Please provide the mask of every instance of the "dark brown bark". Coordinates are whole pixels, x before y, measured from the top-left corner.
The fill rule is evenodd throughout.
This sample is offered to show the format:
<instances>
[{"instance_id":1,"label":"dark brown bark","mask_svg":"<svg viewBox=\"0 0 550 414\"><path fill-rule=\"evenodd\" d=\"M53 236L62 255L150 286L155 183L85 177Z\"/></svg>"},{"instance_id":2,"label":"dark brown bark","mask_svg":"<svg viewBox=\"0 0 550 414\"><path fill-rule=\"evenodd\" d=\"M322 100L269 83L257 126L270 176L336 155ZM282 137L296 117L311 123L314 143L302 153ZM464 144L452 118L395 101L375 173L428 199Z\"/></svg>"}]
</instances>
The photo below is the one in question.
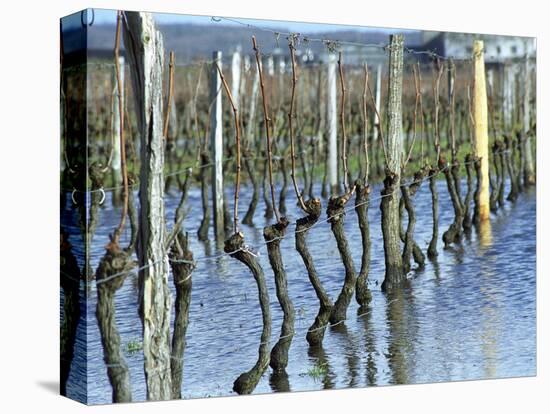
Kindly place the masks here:
<instances>
[{"instance_id":1,"label":"dark brown bark","mask_svg":"<svg viewBox=\"0 0 550 414\"><path fill-rule=\"evenodd\" d=\"M287 211L286 204L286 196L288 185L288 176L287 174L285 158L281 156L280 163L281 172L283 179L283 183L280 191L279 198L279 209L280 213L284 215Z\"/></svg>"},{"instance_id":2,"label":"dark brown bark","mask_svg":"<svg viewBox=\"0 0 550 414\"><path fill-rule=\"evenodd\" d=\"M501 174L501 179L497 198L499 207L504 207L504 200L505 178L506 175L505 170L505 159L504 155L505 147L502 141L498 141L499 143L499 150L497 156L499 162L499 166Z\"/></svg>"},{"instance_id":3,"label":"dark brown bark","mask_svg":"<svg viewBox=\"0 0 550 414\"><path fill-rule=\"evenodd\" d=\"M415 173L413 181L409 186L403 185L401 187L403 204L408 216L408 222L405 236L403 252L402 256L403 272L408 273L411 268L410 262L411 260L411 254L420 268L422 268L425 263L425 258L420 248L414 240L414 231L416 220L416 216L414 206L412 199L420 187L424 179L429 173L429 167L424 167Z\"/></svg>"},{"instance_id":4,"label":"dark brown bark","mask_svg":"<svg viewBox=\"0 0 550 414\"><path fill-rule=\"evenodd\" d=\"M371 244L370 237L370 232L368 218L368 214L370 187L367 183L365 186L360 178L355 181L355 189L356 193L355 208L358 219L359 228L361 233L362 247L361 267L356 281L355 296L357 303L362 307L367 307L372 298L371 292L368 288L367 283L370 261L370 248Z\"/></svg>"},{"instance_id":5,"label":"dark brown bark","mask_svg":"<svg viewBox=\"0 0 550 414\"><path fill-rule=\"evenodd\" d=\"M229 205L227 197L224 190L223 199L223 209L224 225L224 229L226 236L230 234L232 234L231 233L233 229L233 219L229 209Z\"/></svg>"},{"instance_id":6,"label":"dark brown bark","mask_svg":"<svg viewBox=\"0 0 550 414\"><path fill-rule=\"evenodd\" d=\"M479 157L475 157L473 161L474 161L474 165L476 176L476 188L474 194L474 212L472 221L474 225L478 225L480 221L479 200L481 188L481 160Z\"/></svg>"},{"instance_id":7,"label":"dark brown bark","mask_svg":"<svg viewBox=\"0 0 550 414\"><path fill-rule=\"evenodd\" d=\"M208 232L210 224L210 209L208 196L209 190L209 184L211 175L208 170L211 168L207 166L211 163L210 162L208 151L203 151L201 154L200 181L201 181L201 199L202 203L203 217L199 228L197 234L199 240L204 241L208 240Z\"/></svg>"},{"instance_id":8,"label":"dark brown bark","mask_svg":"<svg viewBox=\"0 0 550 414\"><path fill-rule=\"evenodd\" d=\"M254 256L246 249L242 233L236 233L225 241L224 251L247 266L252 273L258 288L259 300L262 312L263 327L262 332L258 360L252 369L240 375L234 383L233 390L239 394L250 394L257 385L262 375L268 367L270 358L269 351L269 341L271 334L271 322L268 292L263 271L260 265Z\"/></svg>"},{"instance_id":9,"label":"dark brown bark","mask_svg":"<svg viewBox=\"0 0 550 414\"><path fill-rule=\"evenodd\" d=\"M86 220L87 224L85 230L87 244L90 245L95 234L99 218L99 212L100 206L106 194L102 191L106 170L103 166L93 162L88 169L88 176L91 182L91 186L89 195L90 199L90 206L87 210ZM94 276L94 272L90 265L90 259L89 254L86 254L85 268L84 272L87 280L92 280ZM84 196L82 200L84 206L88 203Z\"/></svg>"},{"instance_id":10,"label":"dark brown bark","mask_svg":"<svg viewBox=\"0 0 550 414\"><path fill-rule=\"evenodd\" d=\"M131 391L128 367L120 347L120 336L118 332L115 316L115 304L114 297L117 290L121 288L129 272L134 266L127 253L119 249L118 245L111 243L107 246L106 253L100 262L96 273L97 289L97 301L96 314L103 347L104 359L107 368L107 372L112 388L112 402L131 402ZM111 279L107 278L120 274Z\"/></svg>"},{"instance_id":11,"label":"dark brown bark","mask_svg":"<svg viewBox=\"0 0 550 414\"><path fill-rule=\"evenodd\" d=\"M455 243L459 241L462 234L462 208L459 196L456 190L455 184L448 164L443 156L440 156L439 163L439 168L445 175L447 186L453 206L455 217L449 228L443 235L443 240L445 248L449 247L451 243Z\"/></svg>"},{"instance_id":12,"label":"dark brown bark","mask_svg":"<svg viewBox=\"0 0 550 414\"><path fill-rule=\"evenodd\" d=\"M131 172L128 176L128 183L129 187L128 192L128 213L130 224L131 233L129 245L125 250L130 256L136 246L137 241L137 237L139 229L138 217L138 213L136 208L135 199L133 188L137 181L134 176Z\"/></svg>"},{"instance_id":13,"label":"dark brown bark","mask_svg":"<svg viewBox=\"0 0 550 414\"><path fill-rule=\"evenodd\" d=\"M504 151L504 157L510 181L511 188L507 198L508 201L514 201L517 199L519 190L517 183L516 171L512 156L513 146L513 142L511 136L507 135L505 138L506 151Z\"/></svg>"},{"instance_id":14,"label":"dark brown bark","mask_svg":"<svg viewBox=\"0 0 550 414\"><path fill-rule=\"evenodd\" d=\"M462 225L465 232L470 232L472 225L472 218L470 212L471 204L472 200L473 186L472 174L473 164L473 160L474 158L472 154L467 154L465 158L465 167L467 175L467 190L465 198L463 204L463 218Z\"/></svg>"},{"instance_id":15,"label":"dark brown bark","mask_svg":"<svg viewBox=\"0 0 550 414\"><path fill-rule=\"evenodd\" d=\"M269 220L273 217L274 213L273 206L270 197L269 193L267 180L268 172L268 162L267 157L264 163L263 180L262 188L263 186L263 197L265 205L265 210L264 217Z\"/></svg>"},{"instance_id":16,"label":"dark brown bark","mask_svg":"<svg viewBox=\"0 0 550 414\"><path fill-rule=\"evenodd\" d=\"M170 249L169 258L173 276L173 282L176 290L174 327L172 339L171 359L172 391L172 398L177 399L182 398L181 390L183 370L183 358L186 342L186 333L189 321L189 311L191 299L192 280L191 274L195 266L193 262L193 255L189 248L188 241L188 235L180 231Z\"/></svg>"},{"instance_id":17,"label":"dark brown bark","mask_svg":"<svg viewBox=\"0 0 550 414\"><path fill-rule=\"evenodd\" d=\"M253 189L251 200L247 211L242 221L242 224L253 225L253 221L254 215L259 199L259 183L254 172L253 162L250 158L252 153L246 152L244 155L244 161L245 167L251 182Z\"/></svg>"},{"instance_id":18,"label":"dark brown bark","mask_svg":"<svg viewBox=\"0 0 550 414\"><path fill-rule=\"evenodd\" d=\"M427 252L428 258L435 259L438 255L437 249L438 231L439 224L438 205L437 177L439 170L435 168L431 168L429 172L429 185L431 193L432 201L432 236Z\"/></svg>"},{"instance_id":19,"label":"dark brown bark","mask_svg":"<svg viewBox=\"0 0 550 414\"><path fill-rule=\"evenodd\" d=\"M284 237L286 229L289 223L285 217L282 217L280 222L264 228L264 240L266 241L269 260L274 273L277 297L284 315L281 329L280 338L271 351L270 360L270 366L276 371L284 371L288 363L288 351L290 347L294 333L294 320L295 314L294 307L291 300L288 295L287 278L281 255L280 246L280 240Z\"/></svg>"},{"instance_id":20,"label":"dark brown bark","mask_svg":"<svg viewBox=\"0 0 550 414\"><path fill-rule=\"evenodd\" d=\"M312 153L311 158L312 158L311 163L309 182L308 195L310 199L314 199L314 193L315 171L315 167L317 164L317 147L318 147L316 138L312 138L311 141L310 145Z\"/></svg>"},{"instance_id":21,"label":"dark brown bark","mask_svg":"<svg viewBox=\"0 0 550 414\"><path fill-rule=\"evenodd\" d=\"M326 134L324 134L325 139L324 142L324 170L321 189L321 197L325 199L328 197L328 186L327 182L328 178L328 146L329 146L326 138Z\"/></svg>"},{"instance_id":22,"label":"dark brown bark","mask_svg":"<svg viewBox=\"0 0 550 414\"><path fill-rule=\"evenodd\" d=\"M523 172L525 169L525 150L524 152L525 147L524 140L525 140L523 132L518 131L516 134L516 141L515 148L517 148L518 158L518 163L516 177L517 186L519 192L523 191L524 184L522 182Z\"/></svg>"},{"instance_id":23,"label":"dark brown bark","mask_svg":"<svg viewBox=\"0 0 550 414\"><path fill-rule=\"evenodd\" d=\"M345 277L342 289L335 302L329 319L331 323L336 323L346 319L347 309L354 293L357 276L355 268L344 230L345 206L352 195L352 191L341 196L332 196L329 200L326 212L330 222L332 231L336 240L341 259L345 268Z\"/></svg>"},{"instance_id":24,"label":"dark brown bark","mask_svg":"<svg viewBox=\"0 0 550 414\"><path fill-rule=\"evenodd\" d=\"M502 142L496 139L492 147L493 161L493 165L495 173L496 178L491 180L490 210L495 213L498 209L499 194L504 185L504 176L503 172L500 167L500 158L502 150Z\"/></svg>"},{"instance_id":25,"label":"dark brown bark","mask_svg":"<svg viewBox=\"0 0 550 414\"><path fill-rule=\"evenodd\" d=\"M307 331L306 339L311 346L317 346L322 343L329 319L333 304L326 292L317 273L314 262L306 243L306 239L309 229L317 223L321 213L321 204L319 199L310 199L305 202L308 215L297 220L295 233L296 243L296 248L302 259L307 270L309 279L314 289L320 304L319 310L314 322Z\"/></svg>"}]
</instances>

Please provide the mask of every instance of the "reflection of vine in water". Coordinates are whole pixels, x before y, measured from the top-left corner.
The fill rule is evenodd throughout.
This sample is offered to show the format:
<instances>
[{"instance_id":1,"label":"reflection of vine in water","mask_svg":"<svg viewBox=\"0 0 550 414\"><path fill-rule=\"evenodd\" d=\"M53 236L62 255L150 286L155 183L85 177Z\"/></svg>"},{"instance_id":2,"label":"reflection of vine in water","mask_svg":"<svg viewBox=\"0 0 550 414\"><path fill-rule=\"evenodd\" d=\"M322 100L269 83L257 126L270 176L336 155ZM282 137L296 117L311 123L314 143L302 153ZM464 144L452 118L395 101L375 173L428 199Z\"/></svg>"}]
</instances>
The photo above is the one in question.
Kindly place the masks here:
<instances>
[{"instance_id":1,"label":"reflection of vine in water","mask_svg":"<svg viewBox=\"0 0 550 414\"><path fill-rule=\"evenodd\" d=\"M386 306L386 317L389 329L389 341L387 353L386 355L391 374L391 378L390 382L393 384L405 384L409 382L408 379L406 354L410 346L410 339L407 334L407 322L405 319L405 285L399 289L394 289L388 293L387 298L388 302Z\"/></svg>"},{"instance_id":2,"label":"reflection of vine in water","mask_svg":"<svg viewBox=\"0 0 550 414\"><path fill-rule=\"evenodd\" d=\"M372 307L369 303L369 308L367 312L363 311L361 318L363 325L366 356L366 384L370 386L377 384L377 370L375 358L376 352L376 340L374 330L372 324ZM361 308L357 311L361 313Z\"/></svg>"},{"instance_id":3,"label":"reflection of vine in water","mask_svg":"<svg viewBox=\"0 0 550 414\"><path fill-rule=\"evenodd\" d=\"M67 382L69 375L72 362L74 358L74 350L76 339L76 334L80 316L80 270L76 259L72 251L72 247L68 239L68 234L61 230L60 241L60 274L61 288L63 289L64 305L64 317L60 332L60 392L62 396L67 396Z\"/></svg>"},{"instance_id":4,"label":"reflection of vine in water","mask_svg":"<svg viewBox=\"0 0 550 414\"><path fill-rule=\"evenodd\" d=\"M274 392L289 392L291 391L288 374L287 374L286 370L274 370L269 378L269 384Z\"/></svg>"},{"instance_id":5,"label":"reflection of vine in water","mask_svg":"<svg viewBox=\"0 0 550 414\"><path fill-rule=\"evenodd\" d=\"M358 358L359 349L357 349L358 342L353 338L345 324L341 323L332 327L331 331L337 334L344 342L344 352L347 364L349 381L348 383L348 387L356 387L358 384L359 362L359 356Z\"/></svg>"}]
</instances>

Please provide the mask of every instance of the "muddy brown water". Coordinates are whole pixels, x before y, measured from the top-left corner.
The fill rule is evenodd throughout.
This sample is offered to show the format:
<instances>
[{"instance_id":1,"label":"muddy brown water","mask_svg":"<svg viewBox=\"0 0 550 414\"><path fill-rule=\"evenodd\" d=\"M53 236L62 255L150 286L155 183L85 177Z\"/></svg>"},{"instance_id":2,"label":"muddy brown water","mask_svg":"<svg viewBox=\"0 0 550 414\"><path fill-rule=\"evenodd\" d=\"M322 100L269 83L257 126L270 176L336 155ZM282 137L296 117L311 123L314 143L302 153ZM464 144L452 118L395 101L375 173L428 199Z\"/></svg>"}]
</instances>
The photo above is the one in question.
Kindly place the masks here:
<instances>
[{"instance_id":1,"label":"muddy brown water","mask_svg":"<svg viewBox=\"0 0 550 414\"><path fill-rule=\"evenodd\" d=\"M289 294L296 308L296 332L289 353L288 376L274 376L269 368L253 392L300 391L408 383L424 383L536 375L536 196L533 188L491 217L491 229L480 234L475 229L460 245L444 251L440 239L437 262L427 261L426 269L410 271L407 285L392 297L379 290L385 273L378 199L369 209L372 245L369 283L373 298L368 314L358 317L357 304L353 300L345 323L328 329L321 349L311 350L304 337L318 310L318 302L302 261L294 247L294 226L289 227L287 238L280 243L287 273ZM255 282L245 266L228 256L204 259L222 254L222 246L198 241L195 235L201 219L200 190L196 187L190 190L188 202L189 213L183 227L191 234L191 248L198 263L193 275L193 288L185 353L182 392L183 398L192 398L233 395L232 386L235 379L255 363L261 334L261 316ZM94 404L111 403L111 392L95 315L96 287L93 281L87 289L81 288L82 314L77 335L76 352L67 386L68 395ZM137 274L131 274L116 295L116 317L130 371L133 401L146 400L142 352L126 353L128 343L141 340L141 324L138 314ZM309 231L308 244L322 281L332 298L336 297L343 283L344 269L328 223L324 222ZM92 267L97 267L109 235L118 223L120 210L113 207L108 193L100 212L99 224L91 245ZM417 213L416 240L425 251L431 236L431 200L428 185L424 183L414 199ZM277 341L283 314L275 296L274 279L264 246L258 250L268 283L273 323L272 346ZM69 195L61 219L82 269L84 251L78 244L79 231ZM357 268L360 264L361 240L355 212L351 209L345 217L345 228ZM263 246L262 228L266 223L261 202L255 216L255 227L241 226L251 247ZM453 211L444 180L439 180L441 235L453 219ZM293 223L300 215L293 192L289 191L287 198L287 216ZM168 223L172 223L179 196L175 192L166 196ZM239 204L241 220L247 210L250 194L244 186ZM381 192L377 184L370 196L375 199Z\"/></svg>"}]
</instances>

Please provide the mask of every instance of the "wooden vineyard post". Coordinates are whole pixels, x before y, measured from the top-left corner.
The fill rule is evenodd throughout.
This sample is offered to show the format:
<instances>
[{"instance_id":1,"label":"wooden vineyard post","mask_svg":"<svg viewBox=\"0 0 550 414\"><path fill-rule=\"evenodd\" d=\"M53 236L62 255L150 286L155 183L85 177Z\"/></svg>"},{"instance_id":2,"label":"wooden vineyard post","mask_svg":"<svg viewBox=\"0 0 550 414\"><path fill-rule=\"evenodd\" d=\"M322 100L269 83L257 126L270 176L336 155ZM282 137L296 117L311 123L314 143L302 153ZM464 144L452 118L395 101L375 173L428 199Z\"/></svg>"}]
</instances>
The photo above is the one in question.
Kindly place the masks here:
<instances>
[{"instance_id":1,"label":"wooden vineyard post","mask_svg":"<svg viewBox=\"0 0 550 414\"><path fill-rule=\"evenodd\" d=\"M483 54L483 41L477 39L473 44L474 64L474 126L475 148L476 156L480 158L481 166L481 180L479 196L476 200L480 221L484 221L489 219L490 212L489 179L489 158L488 125L488 114L484 59Z\"/></svg>"},{"instance_id":2,"label":"wooden vineyard post","mask_svg":"<svg viewBox=\"0 0 550 414\"><path fill-rule=\"evenodd\" d=\"M120 119L121 115L120 111L120 107L124 108L124 97L118 93L118 89L124 91L124 68L125 60L124 56L119 56L118 59L119 65L121 69L119 74L121 86L122 87L118 88L117 82L117 77L113 74L114 82L114 97L112 105L112 131L111 129L112 137L113 151L112 168L114 184L115 187L119 187L123 181L121 169L121 157L120 134L121 133L120 126ZM113 192L117 195L115 197L117 200L120 196L120 188L118 188ZM122 100L122 105L120 104Z\"/></svg>"},{"instance_id":3,"label":"wooden vineyard post","mask_svg":"<svg viewBox=\"0 0 550 414\"><path fill-rule=\"evenodd\" d=\"M231 90L231 94L233 98L234 104L238 110L240 106L240 98L241 74L241 58L240 47L232 55L231 69L232 79Z\"/></svg>"},{"instance_id":4,"label":"wooden vineyard post","mask_svg":"<svg viewBox=\"0 0 550 414\"><path fill-rule=\"evenodd\" d=\"M211 72L210 95L210 102L213 102L210 120L210 136L211 158L213 163L212 174L212 193L214 224L214 231L216 240L223 240L225 236L224 227L224 210L223 187L223 139L222 132L223 128L222 111L222 80L215 64L213 64ZM213 58L221 69L222 63L222 51L214 51Z\"/></svg>"},{"instance_id":5,"label":"wooden vineyard post","mask_svg":"<svg viewBox=\"0 0 550 414\"><path fill-rule=\"evenodd\" d=\"M378 130L379 120L377 114L377 110L380 114L381 92L382 66L381 62L377 67L376 83L375 94L375 103L376 111L373 111L373 145L379 145L376 144L378 136Z\"/></svg>"},{"instance_id":6,"label":"wooden vineyard post","mask_svg":"<svg viewBox=\"0 0 550 414\"><path fill-rule=\"evenodd\" d=\"M327 124L328 122L328 160L329 174L328 174L330 190L331 195L337 195L338 191L338 174L337 123L336 68L336 59L333 54L329 54L327 83L328 87Z\"/></svg>"},{"instance_id":7,"label":"wooden vineyard post","mask_svg":"<svg viewBox=\"0 0 550 414\"><path fill-rule=\"evenodd\" d=\"M382 215L382 229L384 245L385 263L385 278L382 286L382 290L387 290L399 284L404 277L402 266L400 235L399 197L401 181L401 158L403 150L402 113L403 52L404 40L403 35L391 35L390 41L388 95L387 114L388 135L385 142L386 164L386 176L382 193L381 209Z\"/></svg>"},{"instance_id":8,"label":"wooden vineyard post","mask_svg":"<svg viewBox=\"0 0 550 414\"><path fill-rule=\"evenodd\" d=\"M162 36L155 26L151 13L125 12L126 22L124 33L124 41L130 66L138 125L141 138L140 190L139 195L140 206L139 247L137 253L140 267L139 278L139 311L143 327L143 344L144 366L148 400L167 400L172 398L170 338L170 320L171 298L168 283L169 270L165 240L166 236L164 202L164 159L162 99L164 49Z\"/></svg>"}]
</instances>

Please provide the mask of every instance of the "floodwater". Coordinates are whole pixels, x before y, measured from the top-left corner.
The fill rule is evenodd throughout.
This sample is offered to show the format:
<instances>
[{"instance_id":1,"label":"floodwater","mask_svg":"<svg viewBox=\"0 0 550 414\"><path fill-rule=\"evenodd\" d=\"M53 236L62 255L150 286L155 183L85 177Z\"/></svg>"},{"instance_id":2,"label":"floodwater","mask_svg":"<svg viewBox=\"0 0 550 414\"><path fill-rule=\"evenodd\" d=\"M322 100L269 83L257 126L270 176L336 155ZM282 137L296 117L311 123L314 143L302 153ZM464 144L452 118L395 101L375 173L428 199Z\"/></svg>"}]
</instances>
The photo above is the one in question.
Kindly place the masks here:
<instances>
[{"instance_id":1,"label":"floodwater","mask_svg":"<svg viewBox=\"0 0 550 414\"><path fill-rule=\"evenodd\" d=\"M380 286L384 276L384 260L378 199L369 207L372 247L369 280L373 298L367 315L358 316L357 305L353 298L344 324L327 329L322 349L310 351L305 335L318 310L318 302L302 261L294 246L294 226L289 226L287 238L280 243L287 273L289 293L296 310L296 331L289 354L288 376L274 377L269 367L253 393L330 389L378 385L425 383L536 375L536 194L532 188L491 216L491 226L465 237L461 245L444 250L440 239L437 262L427 261L424 271L410 271L407 286L391 297L381 292ZM214 244L199 242L195 235L202 216L199 188L190 189L188 202L189 212L184 227L189 233L197 266L193 273L193 286L185 353L182 392L184 398L194 398L233 395L233 381L256 362L262 326L256 283L243 264L227 256L210 259L204 257L219 256L222 250ZM111 403L111 392L95 315L96 299L95 281L82 291L83 302L75 355L67 387L68 395L92 404ZM343 284L344 270L329 224L323 222L309 231L308 244L326 291L335 299ZM116 295L116 318L124 350L129 342L141 340L141 323L138 316L137 275L131 274ZM99 223L91 246L92 266L97 267L110 233L118 223L120 210L113 208L108 194L99 214ZM415 239L425 252L431 236L431 198L428 186L425 182L415 197L417 217ZM273 346L279 336L282 314L275 295L274 278L264 246L259 249L259 258L267 280L271 302ZM142 353L126 353L134 401L146 400ZM355 212L351 209L345 217L345 228L357 270L360 266L361 240ZM255 217L256 227L241 226L248 244L253 248L262 246L262 229L265 224L264 207L260 201ZM453 211L444 180L439 180L440 210L440 238L453 219ZM67 209L62 214L62 220L71 236L70 241L76 246L79 235L76 217L67 193ZM292 223L301 216L290 185L287 200L287 216ZM171 227L178 197L175 191L165 199L168 222ZM250 196L247 188L243 186L239 205L240 217L244 217ZM381 188L377 184L370 195L377 199ZM83 251L74 250L82 269ZM170 275L170 287L175 295Z\"/></svg>"}]
</instances>

